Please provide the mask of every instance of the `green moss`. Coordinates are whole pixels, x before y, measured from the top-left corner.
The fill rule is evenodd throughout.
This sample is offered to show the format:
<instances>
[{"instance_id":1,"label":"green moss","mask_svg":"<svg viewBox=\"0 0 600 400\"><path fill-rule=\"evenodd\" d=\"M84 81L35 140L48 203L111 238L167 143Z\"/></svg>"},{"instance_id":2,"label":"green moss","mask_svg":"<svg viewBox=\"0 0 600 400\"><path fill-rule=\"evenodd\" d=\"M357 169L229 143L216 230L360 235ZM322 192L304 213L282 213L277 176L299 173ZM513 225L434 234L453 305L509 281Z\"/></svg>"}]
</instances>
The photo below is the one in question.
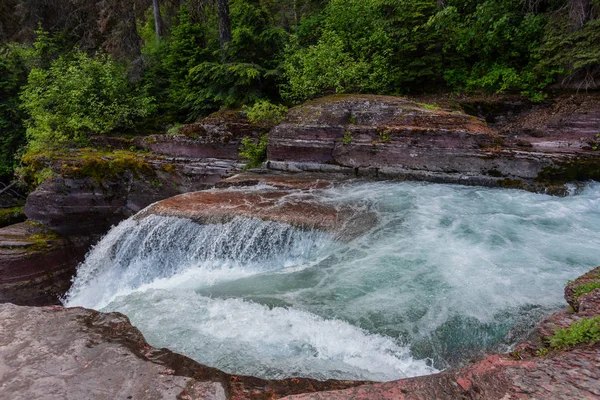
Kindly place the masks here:
<instances>
[{"instance_id":1,"label":"green moss","mask_svg":"<svg viewBox=\"0 0 600 400\"><path fill-rule=\"evenodd\" d=\"M582 158L568 162L560 163L556 165L547 167L542 170L538 176L537 180L544 183L565 183L578 181L595 180L600 180L600 158Z\"/></svg>"},{"instance_id":2,"label":"green moss","mask_svg":"<svg viewBox=\"0 0 600 400\"><path fill-rule=\"evenodd\" d=\"M378 132L379 137L379 141L382 143L391 143L392 141L391 131L389 129L385 129L385 130Z\"/></svg>"},{"instance_id":3,"label":"green moss","mask_svg":"<svg viewBox=\"0 0 600 400\"><path fill-rule=\"evenodd\" d=\"M437 111L441 110L441 107L438 106L433 104L421 103L416 103L420 106L426 109L431 110Z\"/></svg>"},{"instance_id":4,"label":"green moss","mask_svg":"<svg viewBox=\"0 0 600 400\"><path fill-rule=\"evenodd\" d=\"M174 164L163 164L161 167L162 170L166 172L170 173L174 172L177 168Z\"/></svg>"},{"instance_id":5,"label":"green moss","mask_svg":"<svg viewBox=\"0 0 600 400\"><path fill-rule=\"evenodd\" d=\"M17 206L19 207L4 208L0 209L0 227L5 227L25 220L25 216L23 212L23 206Z\"/></svg>"},{"instance_id":6,"label":"green moss","mask_svg":"<svg viewBox=\"0 0 600 400\"><path fill-rule=\"evenodd\" d=\"M545 347L542 347L536 351L536 356L543 357L549 354L549 348Z\"/></svg>"},{"instance_id":7,"label":"green moss","mask_svg":"<svg viewBox=\"0 0 600 400\"><path fill-rule=\"evenodd\" d=\"M33 189L47 179L57 174L72 178L91 178L98 182L114 179L126 172L132 172L136 178L152 173L152 168L145 157L147 153L136 152L123 150L103 151L87 148L70 150L29 153L22 158L23 166L19 172L20 179Z\"/></svg>"},{"instance_id":8,"label":"green moss","mask_svg":"<svg viewBox=\"0 0 600 400\"><path fill-rule=\"evenodd\" d=\"M577 322L573 323L568 327L559 329L555 332L553 336L547 338L551 348L562 350L581 344L593 344L600 341L600 315L592 318L585 318Z\"/></svg>"},{"instance_id":9,"label":"green moss","mask_svg":"<svg viewBox=\"0 0 600 400\"><path fill-rule=\"evenodd\" d=\"M574 299L577 300L581 295L589 293L596 289L600 289L600 281L592 281L588 282L584 282L575 286L573 289L574 291Z\"/></svg>"},{"instance_id":10,"label":"green moss","mask_svg":"<svg viewBox=\"0 0 600 400\"><path fill-rule=\"evenodd\" d=\"M502 172L496 169L492 169L487 172L487 173L489 176L496 177L501 177L503 176Z\"/></svg>"}]
</instances>

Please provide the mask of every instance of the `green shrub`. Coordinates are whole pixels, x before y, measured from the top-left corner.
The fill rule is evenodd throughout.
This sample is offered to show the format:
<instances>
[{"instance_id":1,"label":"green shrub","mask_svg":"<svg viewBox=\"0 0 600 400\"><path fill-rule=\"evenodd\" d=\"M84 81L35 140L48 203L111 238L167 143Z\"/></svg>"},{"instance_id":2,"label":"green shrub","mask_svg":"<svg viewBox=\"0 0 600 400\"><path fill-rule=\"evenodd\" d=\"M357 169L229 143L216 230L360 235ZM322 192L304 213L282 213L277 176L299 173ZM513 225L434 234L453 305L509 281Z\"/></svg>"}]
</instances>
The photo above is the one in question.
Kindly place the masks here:
<instances>
[{"instance_id":1,"label":"green shrub","mask_svg":"<svg viewBox=\"0 0 600 400\"><path fill-rule=\"evenodd\" d=\"M34 150L58 146L74 142L84 142L89 135L107 133L115 130L133 127L137 119L150 115L154 109L153 98L131 86L124 67L114 62L106 55L101 53L93 58L82 52L77 52L71 55L62 56L51 63L49 69L33 68L29 74L28 81L21 94L22 107L29 116L26 124L30 150Z\"/></svg>"},{"instance_id":2,"label":"green shrub","mask_svg":"<svg viewBox=\"0 0 600 400\"><path fill-rule=\"evenodd\" d=\"M283 121L286 117L288 109L282 105L277 105L272 103L267 100L260 100L250 107L244 106L244 112L248 118L252 123L259 124L275 125Z\"/></svg>"},{"instance_id":3,"label":"green shrub","mask_svg":"<svg viewBox=\"0 0 600 400\"><path fill-rule=\"evenodd\" d=\"M242 145L239 154L241 158L248 160L246 168L256 168L261 166L263 162L267 160L267 155L268 137L264 134L257 142L249 138L244 138L242 141Z\"/></svg>"},{"instance_id":4,"label":"green shrub","mask_svg":"<svg viewBox=\"0 0 600 400\"><path fill-rule=\"evenodd\" d=\"M5 208L0 208L0 228L21 222L25 220L26 218L23 212L23 207L18 205L17 207Z\"/></svg>"},{"instance_id":5,"label":"green shrub","mask_svg":"<svg viewBox=\"0 0 600 400\"><path fill-rule=\"evenodd\" d=\"M565 349L579 344L588 343L592 344L600 341L600 315L593 318L585 318L572 324L568 327L559 329L554 333L554 335L548 338L551 347L557 349Z\"/></svg>"}]
</instances>

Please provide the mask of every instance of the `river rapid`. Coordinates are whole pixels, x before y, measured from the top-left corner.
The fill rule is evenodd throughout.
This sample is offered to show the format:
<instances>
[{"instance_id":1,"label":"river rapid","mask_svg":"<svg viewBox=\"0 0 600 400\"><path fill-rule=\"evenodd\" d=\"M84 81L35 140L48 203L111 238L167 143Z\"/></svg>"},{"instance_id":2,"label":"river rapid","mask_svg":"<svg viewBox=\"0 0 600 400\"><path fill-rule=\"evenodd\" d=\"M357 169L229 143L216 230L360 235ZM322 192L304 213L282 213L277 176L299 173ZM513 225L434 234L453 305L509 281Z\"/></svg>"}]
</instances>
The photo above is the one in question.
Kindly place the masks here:
<instances>
[{"instance_id":1,"label":"river rapid","mask_svg":"<svg viewBox=\"0 0 600 400\"><path fill-rule=\"evenodd\" d=\"M334 205L349 205L359 212L372 213L376 220L371 229L349 241L338 240L335 234L300 230L281 223L239 218L225 224L200 225L183 218L151 216L126 220L106 234L80 266L72 288L64 300L66 305L126 313L154 347L166 347L226 372L269 378L303 377L385 381L433 373L464 361L482 351L506 351L526 335L542 317L564 306L562 291L566 282L600 264L600 184L592 183L576 195L561 198L514 190L417 183L354 183L317 191L321 202Z\"/></svg>"}]
</instances>

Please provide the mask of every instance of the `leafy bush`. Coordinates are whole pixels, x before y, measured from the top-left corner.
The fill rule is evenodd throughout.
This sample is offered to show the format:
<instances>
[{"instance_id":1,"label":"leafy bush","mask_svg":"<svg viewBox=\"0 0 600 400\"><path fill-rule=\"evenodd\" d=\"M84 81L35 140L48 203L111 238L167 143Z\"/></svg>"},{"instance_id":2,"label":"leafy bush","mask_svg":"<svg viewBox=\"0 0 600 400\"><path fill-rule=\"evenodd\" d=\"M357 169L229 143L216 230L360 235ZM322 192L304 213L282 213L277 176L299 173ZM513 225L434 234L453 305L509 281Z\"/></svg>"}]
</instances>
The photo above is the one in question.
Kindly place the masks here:
<instances>
[{"instance_id":1,"label":"leafy bush","mask_svg":"<svg viewBox=\"0 0 600 400\"><path fill-rule=\"evenodd\" d=\"M267 155L268 137L264 135L260 137L258 142L255 141L249 138L244 138L242 141L242 145L239 154L241 158L248 160L246 168L256 168L261 166L263 162L267 160Z\"/></svg>"},{"instance_id":2,"label":"leafy bush","mask_svg":"<svg viewBox=\"0 0 600 400\"><path fill-rule=\"evenodd\" d=\"M276 105L266 100L260 100L250 107L244 107L244 112L248 118L252 123L259 124L275 125L283 121L287 114L288 108L282 105Z\"/></svg>"},{"instance_id":3,"label":"leafy bush","mask_svg":"<svg viewBox=\"0 0 600 400\"><path fill-rule=\"evenodd\" d=\"M553 77L562 76L562 84L575 80L578 88L586 89L593 86L600 77L600 30L600 19L596 18L589 21L580 29L574 29L568 22L568 16L564 13L556 13L546 28L544 38L539 49L539 57L538 70L551 71ZM600 2L596 1L592 3L596 9L596 13L600 13Z\"/></svg>"},{"instance_id":4,"label":"leafy bush","mask_svg":"<svg viewBox=\"0 0 600 400\"><path fill-rule=\"evenodd\" d=\"M59 146L71 142L82 142L91 134L104 134L114 130L132 127L138 118L145 117L152 113L154 109L153 98L148 96L142 91L135 90L128 80L125 68L114 62L106 55L101 53L93 58L82 52L77 52L71 55L62 56L51 63L48 69L35 68L29 73L28 82L21 94L22 107L29 116L26 124L30 150Z\"/></svg>"},{"instance_id":5,"label":"leafy bush","mask_svg":"<svg viewBox=\"0 0 600 400\"><path fill-rule=\"evenodd\" d=\"M488 0L474 3L470 6L461 1L448 1L448 6L431 18L428 24L443 35L441 50L444 55L443 74L445 80L452 89L471 91L478 89L493 92L503 92L509 90L518 90L539 101L539 91L552 82L553 71L536 69L539 58L537 51L540 45L547 20L546 15L527 12L521 0Z\"/></svg>"},{"instance_id":6,"label":"leafy bush","mask_svg":"<svg viewBox=\"0 0 600 400\"><path fill-rule=\"evenodd\" d=\"M565 349L579 344L588 343L592 344L600 341L600 315L593 318L585 318L568 326L570 327L558 329L553 336L549 338L550 346L557 349Z\"/></svg>"}]
</instances>

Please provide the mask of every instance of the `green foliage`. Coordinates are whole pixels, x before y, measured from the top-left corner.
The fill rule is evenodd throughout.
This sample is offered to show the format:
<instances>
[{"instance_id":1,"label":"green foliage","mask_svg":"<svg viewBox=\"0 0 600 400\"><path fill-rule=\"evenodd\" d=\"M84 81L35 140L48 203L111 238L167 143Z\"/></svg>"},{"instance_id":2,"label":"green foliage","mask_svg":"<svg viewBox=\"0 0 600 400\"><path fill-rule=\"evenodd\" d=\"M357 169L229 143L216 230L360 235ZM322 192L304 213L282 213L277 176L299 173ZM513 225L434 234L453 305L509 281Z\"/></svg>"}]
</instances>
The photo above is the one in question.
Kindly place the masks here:
<instances>
[{"instance_id":1,"label":"green foliage","mask_svg":"<svg viewBox=\"0 0 600 400\"><path fill-rule=\"evenodd\" d=\"M0 178L12 175L12 173L17 164L17 159L14 155L18 154L19 150L25 143L25 130L22 123L23 115L19 107L19 101L18 94L22 85L26 82L26 70L25 61L21 55L20 48L15 46L0 45L0 157Z\"/></svg>"},{"instance_id":2,"label":"green foliage","mask_svg":"<svg viewBox=\"0 0 600 400\"><path fill-rule=\"evenodd\" d=\"M26 218L23 212L23 206L17 206L19 207L0 208L0 228L24 221Z\"/></svg>"},{"instance_id":3,"label":"green foliage","mask_svg":"<svg viewBox=\"0 0 600 400\"><path fill-rule=\"evenodd\" d=\"M263 135L257 142L249 138L244 138L242 141L242 145L239 154L241 158L248 160L246 168L256 168L261 166L263 162L267 160L267 153L268 139L267 135Z\"/></svg>"},{"instance_id":4,"label":"green foliage","mask_svg":"<svg viewBox=\"0 0 600 400\"><path fill-rule=\"evenodd\" d=\"M562 75L563 83L568 83L575 78L579 78L578 88L588 89L588 86L593 86L594 80L600 76L600 29L600 19L596 18L589 21L580 29L575 29L569 24L566 13L556 13L552 18L546 29L543 41L539 49L539 60L538 70L551 70L554 76ZM594 5L596 12L600 11L600 2L596 1Z\"/></svg>"},{"instance_id":5,"label":"green foliage","mask_svg":"<svg viewBox=\"0 0 600 400\"><path fill-rule=\"evenodd\" d=\"M105 53L91 57L81 51L60 57L51 63L49 69L33 68L29 74L28 81L21 94L22 107L28 115L26 123L30 151L49 147L54 147L74 142L82 143L90 134L104 134L114 130L133 127L138 119L149 115L154 111L153 99L141 91L135 90L129 82L125 68L114 62Z\"/></svg>"},{"instance_id":6,"label":"green foliage","mask_svg":"<svg viewBox=\"0 0 600 400\"><path fill-rule=\"evenodd\" d=\"M432 17L428 24L444 35L441 50L444 55L443 76L448 85L453 89L471 91L478 89L498 93L510 90L518 90L536 100L543 99L539 91L552 82L553 70L537 69L539 58L537 51L540 45L547 20L545 15L526 12L523 0L487 0L473 3L475 7L464 7L463 2L450 1L447 7Z\"/></svg>"},{"instance_id":7,"label":"green foliage","mask_svg":"<svg viewBox=\"0 0 600 400\"><path fill-rule=\"evenodd\" d=\"M391 143L392 141L391 133L389 129L388 129L378 132L379 139L381 143Z\"/></svg>"},{"instance_id":8,"label":"green foliage","mask_svg":"<svg viewBox=\"0 0 600 400\"><path fill-rule=\"evenodd\" d=\"M343 144L346 145L350 145L352 142L352 132L348 131L347 130L344 134L342 141Z\"/></svg>"},{"instance_id":9,"label":"green foliage","mask_svg":"<svg viewBox=\"0 0 600 400\"><path fill-rule=\"evenodd\" d=\"M588 282L584 282L574 287L574 299L577 300L581 295L589 293L596 289L600 289L600 281L592 281Z\"/></svg>"},{"instance_id":10,"label":"green foliage","mask_svg":"<svg viewBox=\"0 0 600 400\"><path fill-rule=\"evenodd\" d=\"M162 73L156 66L153 75L168 76L168 94L170 106L175 113L188 120L195 120L223 107L236 107L246 104L252 104L266 98L277 100L279 96L277 87L281 77L278 67L278 57L287 42L287 34L282 28L275 26L273 16L262 2L254 1L231 0L230 11L232 23L232 40L224 50L220 49L217 22L214 12L208 12L204 21L194 20L190 7L185 5L181 9L179 22L174 28L163 55Z\"/></svg>"},{"instance_id":11,"label":"green foliage","mask_svg":"<svg viewBox=\"0 0 600 400\"><path fill-rule=\"evenodd\" d=\"M260 100L250 107L244 106L244 112L248 118L252 123L259 124L276 125L286 119L288 109L283 105L277 105L272 103L267 100Z\"/></svg>"},{"instance_id":12,"label":"green foliage","mask_svg":"<svg viewBox=\"0 0 600 400\"><path fill-rule=\"evenodd\" d=\"M557 349L565 349L579 344L588 343L592 344L600 341L600 315L593 318L585 318L572 324L568 327L559 329L554 333L554 335L548 338L551 347Z\"/></svg>"},{"instance_id":13,"label":"green foliage","mask_svg":"<svg viewBox=\"0 0 600 400\"><path fill-rule=\"evenodd\" d=\"M542 347L536 351L536 356L541 357L543 357L549 354L549 349L546 347Z\"/></svg>"},{"instance_id":14,"label":"green foliage","mask_svg":"<svg viewBox=\"0 0 600 400\"><path fill-rule=\"evenodd\" d=\"M423 0L400 1L382 0L332 0L325 9L322 24L322 33L317 43L306 47L302 47L303 38L297 35L288 49L283 65L287 81L282 90L282 94L288 101L297 102L323 94L356 92L373 93L389 93L406 92L411 88L426 83L435 77L440 60L438 53L431 51L434 45L435 32L425 24L436 8L435 2Z\"/></svg>"}]
</instances>

